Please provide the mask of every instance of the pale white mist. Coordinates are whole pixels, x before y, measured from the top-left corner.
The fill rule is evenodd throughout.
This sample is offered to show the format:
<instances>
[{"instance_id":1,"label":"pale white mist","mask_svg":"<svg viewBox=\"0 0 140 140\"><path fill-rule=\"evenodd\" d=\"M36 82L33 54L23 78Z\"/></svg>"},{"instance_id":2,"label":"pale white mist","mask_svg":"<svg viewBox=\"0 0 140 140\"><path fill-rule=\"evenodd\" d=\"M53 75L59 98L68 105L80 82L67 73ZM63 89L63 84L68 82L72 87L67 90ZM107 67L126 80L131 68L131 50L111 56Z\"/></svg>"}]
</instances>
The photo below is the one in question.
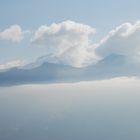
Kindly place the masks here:
<instances>
[{"instance_id":1,"label":"pale white mist","mask_svg":"<svg viewBox=\"0 0 140 140\"><path fill-rule=\"evenodd\" d=\"M140 80L136 78L129 78L123 77L114 79L99 81L88 82L84 82L68 84L32 85L28 85L8 87L1 87L0 90L0 140L139 140L140 136L139 132L140 128Z\"/></svg>"}]
</instances>

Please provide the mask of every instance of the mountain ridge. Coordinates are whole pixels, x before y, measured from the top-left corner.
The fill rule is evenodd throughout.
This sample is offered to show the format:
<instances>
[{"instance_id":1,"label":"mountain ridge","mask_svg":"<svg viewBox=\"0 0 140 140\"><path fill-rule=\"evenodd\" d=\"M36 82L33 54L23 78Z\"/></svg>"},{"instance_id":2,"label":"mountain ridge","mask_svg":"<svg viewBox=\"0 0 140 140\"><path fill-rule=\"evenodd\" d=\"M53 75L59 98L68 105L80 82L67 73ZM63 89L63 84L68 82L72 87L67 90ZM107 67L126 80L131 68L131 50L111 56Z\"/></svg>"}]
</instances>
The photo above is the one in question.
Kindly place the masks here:
<instances>
[{"instance_id":1,"label":"mountain ridge","mask_svg":"<svg viewBox=\"0 0 140 140\"><path fill-rule=\"evenodd\" d=\"M111 54L98 62L97 64L86 67L80 68L73 67L68 65L51 63L47 62L44 62L39 66L32 68L28 69L22 68L15 68L17 67L8 70L4 72L0 72L0 86L13 85L27 84L38 83L52 83L71 82L75 82L84 81L97 80L111 78L122 76L139 76L139 73L140 65L134 65L132 63L127 62L127 57L119 54ZM133 67L133 69L130 69L131 64Z\"/></svg>"}]
</instances>

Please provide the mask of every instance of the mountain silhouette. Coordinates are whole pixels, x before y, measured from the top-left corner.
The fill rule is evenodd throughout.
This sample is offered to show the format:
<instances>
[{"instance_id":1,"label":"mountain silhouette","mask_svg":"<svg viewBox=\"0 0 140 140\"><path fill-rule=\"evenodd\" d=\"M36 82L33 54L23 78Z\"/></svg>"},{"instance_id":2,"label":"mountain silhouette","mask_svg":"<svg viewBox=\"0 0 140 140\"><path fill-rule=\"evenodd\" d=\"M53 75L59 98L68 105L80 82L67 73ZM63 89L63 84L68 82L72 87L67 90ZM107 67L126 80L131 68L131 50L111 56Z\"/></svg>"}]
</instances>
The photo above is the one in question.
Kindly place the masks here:
<instances>
[{"instance_id":1,"label":"mountain silhouette","mask_svg":"<svg viewBox=\"0 0 140 140\"><path fill-rule=\"evenodd\" d=\"M92 65L87 67L80 68L76 68L71 66L60 64L56 64L52 63L44 62L40 65L39 66L28 69L22 68L13 68L8 70L4 72L0 72L0 86L8 86L25 84L44 83L51 83L70 82L75 82L84 81L97 80L106 79L123 76L135 76L139 77L139 71L140 67L139 63L136 64L131 61L129 63L129 59L125 56L117 54L111 54L98 62L96 65Z\"/></svg>"}]
</instances>

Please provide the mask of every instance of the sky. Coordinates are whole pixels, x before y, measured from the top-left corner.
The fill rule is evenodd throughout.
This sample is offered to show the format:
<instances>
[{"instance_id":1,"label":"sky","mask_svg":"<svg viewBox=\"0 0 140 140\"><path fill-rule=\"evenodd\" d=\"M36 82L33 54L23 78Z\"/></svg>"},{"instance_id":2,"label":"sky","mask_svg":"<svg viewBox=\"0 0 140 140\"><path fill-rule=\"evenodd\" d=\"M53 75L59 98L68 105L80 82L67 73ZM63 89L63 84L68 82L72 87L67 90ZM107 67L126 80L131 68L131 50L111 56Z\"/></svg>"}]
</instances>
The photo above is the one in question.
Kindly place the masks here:
<instances>
[{"instance_id":1,"label":"sky","mask_svg":"<svg viewBox=\"0 0 140 140\"><path fill-rule=\"evenodd\" d=\"M12 37L1 37L5 35L1 35L0 44L0 67L7 66L10 62L10 66L22 65L25 63L36 61L37 58L45 55L52 54L57 57L55 53L49 50L45 47L40 47L40 43L37 48L31 42L32 39L36 31L43 25L50 26L54 23L60 24L65 21L72 21L76 23L80 23L80 24L89 26L97 30L95 34L91 34L85 35L89 36L93 43L98 42L108 34L112 30L120 25L124 23L129 22L133 24L139 20L139 11L140 13L139 6L140 2L137 0L125 0L121 1L109 0L105 2L98 0L55 0L30 0L26 1L16 0L11 1L5 0L0 0L0 17L1 21L0 26L0 32L2 32L14 25L18 25L19 27L12 29L17 31L17 28L19 28L17 38L13 39L13 31L11 34ZM78 60L75 61L75 58L69 58L78 63L75 64L69 64L75 66L81 66L85 64L85 59L90 59L85 57L87 55L91 55L83 50L82 54L83 61L81 62ZM69 62L62 62L67 64ZM62 60L66 61L63 57ZM96 59L92 62L95 63ZM87 43L86 41L82 43ZM82 52L77 52L80 54ZM70 54L68 57L72 56ZM58 44L54 44L57 46ZM89 46L89 44L86 45Z\"/></svg>"}]
</instances>

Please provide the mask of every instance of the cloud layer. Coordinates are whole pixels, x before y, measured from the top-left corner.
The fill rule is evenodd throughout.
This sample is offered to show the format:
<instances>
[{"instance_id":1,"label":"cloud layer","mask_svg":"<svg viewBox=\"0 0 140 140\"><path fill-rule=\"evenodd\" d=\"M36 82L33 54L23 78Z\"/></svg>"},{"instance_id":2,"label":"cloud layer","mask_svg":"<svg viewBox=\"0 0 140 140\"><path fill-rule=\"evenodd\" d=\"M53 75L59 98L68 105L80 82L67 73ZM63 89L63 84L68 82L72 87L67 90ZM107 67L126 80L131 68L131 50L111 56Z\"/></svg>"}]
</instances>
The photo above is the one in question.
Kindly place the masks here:
<instances>
[{"instance_id":1,"label":"cloud layer","mask_svg":"<svg viewBox=\"0 0 140 140\"><path fill-rule=\"evenodd\" d=\"M24 62L20 60L15 60L2 64L0 64L0 71L3 70L15 67L18 67L24 65Z\"/></svg>"}]
</instances>

